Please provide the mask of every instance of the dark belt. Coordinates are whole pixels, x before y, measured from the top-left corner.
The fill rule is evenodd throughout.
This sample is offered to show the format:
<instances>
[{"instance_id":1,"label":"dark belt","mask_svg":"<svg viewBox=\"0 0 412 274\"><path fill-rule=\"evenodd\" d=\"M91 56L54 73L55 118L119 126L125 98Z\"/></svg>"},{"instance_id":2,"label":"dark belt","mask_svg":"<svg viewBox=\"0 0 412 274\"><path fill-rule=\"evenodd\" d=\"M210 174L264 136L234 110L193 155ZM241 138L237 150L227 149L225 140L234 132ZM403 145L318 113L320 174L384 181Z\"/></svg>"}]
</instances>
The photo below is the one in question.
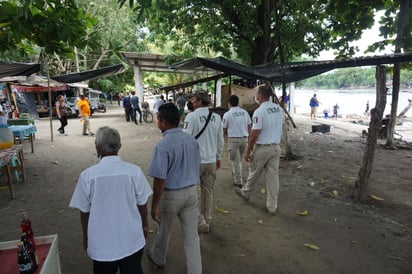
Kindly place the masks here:
<instances>
[{"instance_id":1,"label":"dark belt","mask_svg":"<svg viewBox=\"0 0 412 274\"><path fill-rule=\"evenodd\" d=\"M164 188L165 191L176 191L186 189L191 187L195 185L189 185L191 186L187 186L182 188L174 189Z\"/></svg>"},{"instance_id":2,"label":"dark belt","mask_svg":"<svg viewBox=\"0 0 412 274\"><path fill-rule=\"evenodd\" d=\"M270 146L279 145L276 143L272 143L268 144L256 144L256 146Z\"/></svg>"},{"instance_id":3,"label":"dark belt","mask_svg":"<svg viewBox=\"0 0 412 274\"><path fill-rule=\"evenodd\" d=\"M247 138L247 136L242 136L244 137L228 137L231 138Z\"/></svg>"}]
</instances>

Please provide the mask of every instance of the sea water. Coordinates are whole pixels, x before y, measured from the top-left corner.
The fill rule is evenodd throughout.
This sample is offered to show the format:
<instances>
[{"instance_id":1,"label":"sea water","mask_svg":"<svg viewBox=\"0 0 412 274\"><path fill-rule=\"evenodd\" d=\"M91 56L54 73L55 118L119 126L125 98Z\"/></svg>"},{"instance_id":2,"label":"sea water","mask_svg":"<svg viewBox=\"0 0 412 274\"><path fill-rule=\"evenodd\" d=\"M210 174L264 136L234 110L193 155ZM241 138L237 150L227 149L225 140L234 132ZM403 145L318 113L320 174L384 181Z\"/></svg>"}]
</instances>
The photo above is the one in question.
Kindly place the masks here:
<instances>
[{"instance_id":1,"label":"sea water","mask_svg":"<svg viewBox=\"0 0 412 274\"><path fill-rule=\"evenodd\" d=\"M338 114L344 117L351 115L364 115L367 102L369 102L369 111L375 107L376 99L376 89L339 90L315 90L295 89L291 99L295 103L293 103L296 114L309 114L310 110L309 101L315 92L320 103L316 113L323 116L324 110L328 110L330 117L333 113L333 106L338 103L339 109ZM408 99L412 100L412 93L400 91L399 94L397 113L398 115L408 104ZM392 97L391 95L387 95L384 115L390 114L391 109ZM412 109L406 113L406 116L412 116ZM293 109L290 110L292 113Z\"/></svg>"}]
</instances>

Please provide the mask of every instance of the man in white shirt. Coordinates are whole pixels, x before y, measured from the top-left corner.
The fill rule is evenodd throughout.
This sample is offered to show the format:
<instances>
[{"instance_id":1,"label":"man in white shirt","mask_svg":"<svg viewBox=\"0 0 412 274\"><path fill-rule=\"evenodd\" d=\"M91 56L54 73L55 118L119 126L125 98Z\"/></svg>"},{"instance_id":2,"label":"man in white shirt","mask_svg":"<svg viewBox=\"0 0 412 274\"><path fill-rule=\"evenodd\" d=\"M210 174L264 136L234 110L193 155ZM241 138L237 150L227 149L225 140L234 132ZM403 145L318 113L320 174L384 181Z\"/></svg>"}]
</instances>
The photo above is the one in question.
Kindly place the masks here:
<instances>
[{"instance_id":1,"label":"man in white shirt","mask_svg":"<svg viewBox=\"0 0 412 274\"><path fill-rule=\"evenodd\" d=\"M208 105L210 104L210 99L207 92L203 90L199 90L190 95L190 100L193 105L194 111L189 113L184 120L183 131L195 137L199 143L200 147L201 160L200 171L200 186L201 190L200 205L200 212L198 230L200 232L209 232L212 218L211 216L213 205L213 194L216 177L216 171L221 167L221 158L224 142L222 123L221 118L218 114L210 112L210 118ZM205 126L209 116L209 121L205 128Z\"/></svg>"},{"instance_id":2,"label":"man in white shirt","mask_svg":"<svg viewBox=\"0 0 412 274\"><path fill-rule=\"evenodd\" d=\"M250 199L251 192L253 191L260 176L263 173L265 177L267 198L266 201L266 209L271 214L276 214L278 205L279 179L278 169L281 150L279 145L281 140L283 121L284 123L284 111L280 106L270 101L272 94L271 89L267 86L260 86L257 91L256 98L260 106L255 111L252 118L253 123L251 132L248 141L247 149L244 157L247 162L250 162L249 169L249 175L245 185L241 188L235 188L237 194L247 201Z\"/></svg>"},{"instance_id":3,"label":"man in white shirt","mask_svg":"<svg viewBox=\"0 0 412 274\"><path fill-rule=\"evenodd\" d=\"M228 144L227 146L229 154L229 159L232 165L232 175L234 180L233 184L238 187L242 187L243 183L242 166L242 158L247 146L247 142L249 134L251 127L251 119L248 112L238 106L239 102L239 98L235 95L231 95L228 100L229 111L223 115L223 128L228 137Z\"/></svg>"},{"instance_id":4,"label":"man in white shirt","mask_svg":"<svg viewBox=\"0 0 412 274\"><path fill-rule=\"evenodd\" d=\"M151 194L152 190L141 168L133 164L122 161L118 155L121 145L118 130L107 127L101 127L96 133L95 143L97 156L101 159L99 163L88 168L81 173L69 206L80 210L81 221L83 236L83 245L93 262L93 269L95 274L115 274L119 268L121 274L136 273L143 273L141 267L141 259L145 242L145 238L148 234L147 201Z\"/></svg>"}]
</instances>

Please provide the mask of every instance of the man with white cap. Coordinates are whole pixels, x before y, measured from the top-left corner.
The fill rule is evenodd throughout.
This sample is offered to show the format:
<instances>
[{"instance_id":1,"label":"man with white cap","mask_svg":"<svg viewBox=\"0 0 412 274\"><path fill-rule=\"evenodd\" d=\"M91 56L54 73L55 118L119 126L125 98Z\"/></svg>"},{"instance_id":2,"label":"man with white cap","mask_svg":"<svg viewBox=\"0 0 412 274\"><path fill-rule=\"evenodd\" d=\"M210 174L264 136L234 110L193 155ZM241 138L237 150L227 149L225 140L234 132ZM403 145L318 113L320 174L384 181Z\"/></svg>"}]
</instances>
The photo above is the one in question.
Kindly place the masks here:
<instances>
[{"instance_id":1,"label":"man with white cap","mask_svg":"<svg viewBox=\"0 0 412 274\"><path fill-rule=\"evenodd\" d=\"M199 232L204 232L206 233L210 231L211 216L213 204L213 194L216 177L216 171L221 167L221 157L224 143L223 130L221 118L218 114L211 112L208 107L211 101L206 90L198 90L189 95L190 101L193 105L194 111L188 114L184 120L183 131L195 137L199 143L200 147L201 160L200 173L200 186L201 190L200 201L200 211L198 228Z\"/></svg>"}]
</instances>

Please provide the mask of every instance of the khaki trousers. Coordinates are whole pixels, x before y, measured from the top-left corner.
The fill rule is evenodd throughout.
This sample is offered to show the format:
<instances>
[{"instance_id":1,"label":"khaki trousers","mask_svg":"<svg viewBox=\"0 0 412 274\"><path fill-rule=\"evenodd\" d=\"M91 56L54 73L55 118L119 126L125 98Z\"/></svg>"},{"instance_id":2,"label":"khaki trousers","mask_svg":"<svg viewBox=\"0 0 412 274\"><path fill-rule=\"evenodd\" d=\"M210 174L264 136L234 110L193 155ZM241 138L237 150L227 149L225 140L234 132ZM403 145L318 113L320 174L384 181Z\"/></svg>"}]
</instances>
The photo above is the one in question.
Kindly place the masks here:
<instances>
[{"instance_id":1,"label":"khaki trousers","mask_svg":"<svg viewBox=\"0 0 412 274\"><path fill-rule=\"evenodd\" d=\"M213 206L213 197L214 187L216 179L216 163L211 163L201 164L200 169L200 198L199 209L200 213L199 218L199 223L206 222L208 225L211 221L212 217L211 215Z\"/></svg>"},{"instance_id":2,"label":"khaki trousers","mask_svg":"<svg viewBox=\"0 0 412 274\"><path fill-rule=\"evenodd\" d=\"M244 138L228 138L228 145L229 159L231 163L232 167L232 175L234 183L234 184L238 185L242 185L243 183L242 166L242 162L243 156L247 147L247 139L246 137Z\"/></svg>"},{"instance_id":3,"label":"khaki trousers","mask_svg":"<svg viewBox=\"0 0 412 274\"><path fill-rule=\"evenodd\" d=\"M279 187L279 162L280 154L281 150L279 145L265 146L257 146L256 144L252 153L249 168L249 173L248 178L245 184L242 189L242 191L245 197L250 197L251 193L254 189L257 181L262 174L265 176L266 190L267 195L266 204L267 209L272 210L277 210Z\"/></svg>"},{"instance_id":4,"label":"khaki trousers","mask_svg":"<svg viewBox=\"0 0 412 274\"><path fill-rule=\"evenodd\" d=\"M90 117L88 116L82 116L83 124L83 134L91 133L90 132Z\"/></svg>"},{"instance_id":5,"label":"khaki trousers","mask_svg":"<svg viewBox=\"0 0 412 274\"><path fill-rule=\"evenodd\" d=\"M197 191L195 186L182 189L181 190L165 191L160 202L160 224L154 236L152 251L152 257L155 262L161 265L166 264L166 258L168 251L170 235L172 230L172 225L175 218L178 217L182 230L184 238L184 248L186 256L187 272L189 274L198 274L202 273L202 268L200 246L200 242L197 228L198 216L198 204Z\"/></svg>"}]
</instances>

